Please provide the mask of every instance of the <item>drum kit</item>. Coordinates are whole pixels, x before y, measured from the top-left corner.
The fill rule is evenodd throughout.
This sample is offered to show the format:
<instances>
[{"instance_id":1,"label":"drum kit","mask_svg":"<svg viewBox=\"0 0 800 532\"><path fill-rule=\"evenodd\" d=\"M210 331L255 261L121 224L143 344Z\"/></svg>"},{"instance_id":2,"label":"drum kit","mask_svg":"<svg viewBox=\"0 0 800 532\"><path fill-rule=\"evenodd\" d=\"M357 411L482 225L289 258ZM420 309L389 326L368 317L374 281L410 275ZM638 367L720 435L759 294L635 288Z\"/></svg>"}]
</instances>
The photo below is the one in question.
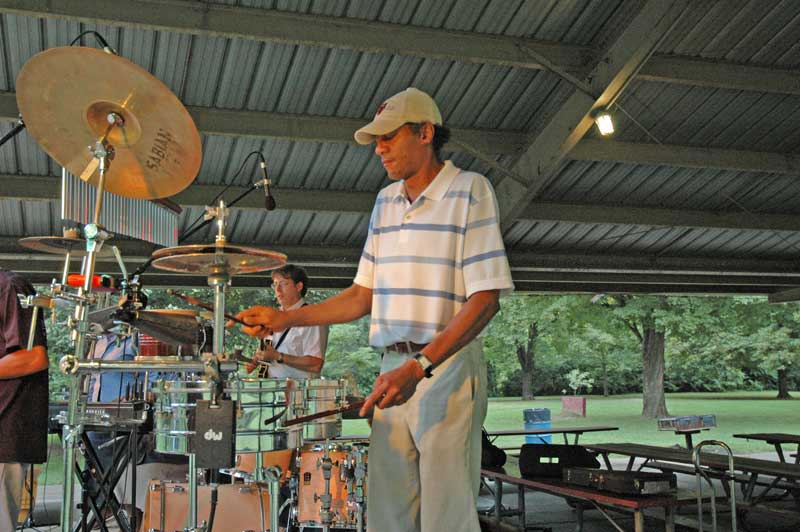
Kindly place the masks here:
<instances>
[{"instance_id":1,"label":"drum kit","mask_svg":"<svg viewBox=\"0 0 800 532\"><path fill-rule=\"evenodd\" d=\"M211 531L216 510L217 530L256 530L277 532L279 528L365 530L367 455L364 443L340 441L343 413L359 405L349 404L345 381L250 378L239 374L239 359L225 349L225 293L234 275L272 270L286 264L287 256L278 252L229 244L224 236L228 209L224 201L206 208L207 219L216 219L217 233L214 243L172 246L156 251L147 263L158 269L205 276L215 295L207 311L149 309L140 279L141 269L129 276L117 247L108 246L112 230L99 224L104 192L141 200L155 200L178 193L192 183L201 165L201 143L195 124L177 97L149 72L113 53L84 47L60 47L37 54L24 65L17 80L17 99L23 127L53 159L78 178L97 187L92 218L81 229L58 236L26 237L19 242L29 249L65 256L62 275L45 292L23 299L23 304L34 308L29 347L41 310L69 305L72 353L63 357L58 367L70 377L67 411L61 416L64 458L61 530L73 530L73 488L77 443L85 427L95 425L87 395L89 377L96 372L130 372L145 373L143 397L152 413L152 432L156 452L189 457L188 483L152 480L148 489L143 531ZM226 401L232 402L235 414L232 430L236 457L230 468L221 468L233 482L218 486L218 471L207 476L212 481L205 485L194 455L204 443L194 430L202 410ZM118 304L108 308L98 308L97 258L114 254L123 273ZM97 337L107 334L138 337L134 360L99 360L88 356ZM70 283L70 260L83 257L79 286ZM151 378L156 373L172 372L173 378ZM135 517L127 524L136 531ZM198 514L210 517L198 523Z\"/></svg>"}]
</instances>

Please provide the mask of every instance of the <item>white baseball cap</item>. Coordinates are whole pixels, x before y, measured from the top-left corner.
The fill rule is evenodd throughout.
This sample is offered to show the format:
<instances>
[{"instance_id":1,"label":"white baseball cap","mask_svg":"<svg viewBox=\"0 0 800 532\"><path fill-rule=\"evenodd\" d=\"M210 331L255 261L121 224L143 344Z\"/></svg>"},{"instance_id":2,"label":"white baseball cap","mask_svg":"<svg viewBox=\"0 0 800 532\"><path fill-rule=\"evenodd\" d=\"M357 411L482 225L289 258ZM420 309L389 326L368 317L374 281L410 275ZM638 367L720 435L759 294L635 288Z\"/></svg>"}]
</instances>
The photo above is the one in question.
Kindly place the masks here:
<instances>
[{"instance_id":1,"label":"white baseball cap","mask_svg":"<svg viewBox=\"0 0 800 532\"><path fill-rule=\"evenodd\" d=\"M411 87L387 99L379 106L372 121L355 132L354 136L356 141L363 145L370 144L377 137L391 132L406 123L417 123L430 122L435 125L442 126L441 114L434 100L426 93L415 88Z\"/></svg>"}]
</instances>

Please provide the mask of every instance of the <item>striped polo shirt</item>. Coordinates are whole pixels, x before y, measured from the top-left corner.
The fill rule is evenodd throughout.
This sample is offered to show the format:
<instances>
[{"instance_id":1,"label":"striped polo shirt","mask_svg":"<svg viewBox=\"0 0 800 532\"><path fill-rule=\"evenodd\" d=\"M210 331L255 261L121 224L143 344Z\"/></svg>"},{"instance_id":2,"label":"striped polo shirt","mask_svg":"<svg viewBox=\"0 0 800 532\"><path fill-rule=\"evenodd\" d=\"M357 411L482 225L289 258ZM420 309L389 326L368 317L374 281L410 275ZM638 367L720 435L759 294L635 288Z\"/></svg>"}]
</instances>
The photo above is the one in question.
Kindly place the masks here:
<instances>
[{"instance_id":1,"label":"striped polo shirt","mask_svg":"<svg viewBox=\"0 0 800 532\"><path fill-rule=\"evenodd\" d=\"M447 161L442 169L421 195L412 204L406 199L404 181L394 182L379 192L371 217L367 238L354 282L373 291L370 330L370 345L384 347L402 341L429 343L457 313L468 297L479 291L499 289L504 293L514 289L498 221L498 209L494 192L488 180L480 174L464 171Z\"/></svg>"}]
</instances>

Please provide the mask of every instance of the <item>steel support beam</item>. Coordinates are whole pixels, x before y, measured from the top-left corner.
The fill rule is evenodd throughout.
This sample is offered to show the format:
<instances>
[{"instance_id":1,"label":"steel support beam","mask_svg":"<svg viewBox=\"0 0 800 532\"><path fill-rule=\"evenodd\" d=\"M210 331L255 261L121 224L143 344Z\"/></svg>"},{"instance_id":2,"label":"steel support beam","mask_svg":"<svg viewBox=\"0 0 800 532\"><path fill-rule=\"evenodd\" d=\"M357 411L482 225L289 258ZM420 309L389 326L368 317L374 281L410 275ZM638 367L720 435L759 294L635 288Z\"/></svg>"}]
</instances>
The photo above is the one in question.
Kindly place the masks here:
<instances>
[{"instance_id":1,"label":"steel support beam","mask_svg":"<svg viewBox=\"0 0 800 532\"><path fill-rule=\"evenodd\" d=\"M587 138L581 140L565 157L572 160L601 161L696 168L712 168L789 175L800 175L800 155L687 146L624 142ZM353 143L353 132L364 124L363 120L252 111L237 111L196 107L188 107L200 131L206 134L263 138L277 138L291 141L314 142ZM528 136L522 132L506 130L453 129L453 142L446 146L447 150L462 151L459 141L488 154L518 155L529 142ZM0 121L16 121L18 114L14 93L0 92Z\"/></svg>"},{"instance_id":2,"label":"steel support beam","mask_svg":"<svg viewBox=\"0 0 800 532\"><path fill-rule=\"evenodd\" d=\"M590 95L582 88L577 88L557 111L541 132L533 141L512 168L516 175L521 176L526 182L507 176L497 185L497 196L500 207L501 224L506 228L517 219L525 208L556 175L563 161L593 125L592 112L609 107L628 85L636 73L650 57L656 48L685 12L686 2L664 2L660 0L649 0L637 11L582 82L591 88L594 95Z\"/></svg>"},{"instance_id":3,"label":"steel support beam","mask_svg":"<svg viewBox=\"0 0 800 532\"><path fill-rule=\"evenodd\" d=\"M544 69L537 57L544 57L559 68L579 72L594 61L595 51L587 47L537 41L529 39L391 24L344 17L333 17L229 6L211 3L168 0L59 0L0 0L0 11L35 17L47 17L206 36L219 36L267 42L274 42L431 58L532 69ZM800 74L795 70L770 68L676 56L656 56L636 75L639 79L728 89L791 94L800 95Z\"/></svg>"},{"instance_id":4,"label":"steel support beam","mask_svg":"<svg viewBox=\"0 0 800 532\"><path fill-rule=\"evenodd\" d=\"M770 303L782 303L795 302L800 300L800 287L797 287L788 289L775 292L769 295L769 299L768 299Z\"/></svg>"},{"instance_id":5,"label":"steel support beam","mask_svg":"<svg viewBox=\"0 0 800 532\"><path fill-rule=\"evenodd\" d=\"M771 302L792 301L800 299L800 278L795 277L773 283L771 278L748 277L743 279L737 276L717 278L707 275L697 277L686 283L687 276L643 276L631 277L626 274L557 274L528 276L512 271L517 292L566 293L587 293L698 294L775 294L770 296ZM355 269L330 271L326 268L306 266L314 289L341 289L350 286L355 275ZM146 287L183 287L208 288L207 279L203 276L176 274L153 270L143 278ZM23 262L0 260L3 267L21 273L33 283L48 284L58 276L59 265L53 263L53 271L34 271ZM235 276L231 287L265 289L270 283L269 271L258 274ZM42 269L41 264L32 269Z\"/></svg>"},{"instance_id":6,"label":"steel support beam","mask_svg":"<svg viewBox=\"0 0 800 532\"><path fill-rule=\"evenodd\" d=\"M587 272L641 274L705 274L720 277L750 275L794 277L800 276L800 260L750 259L728 257L669 257L653 255L595 255L583 253L566 253L530 251L510 251L509 260L512 270L520 272L559 272L578 273ZM278 250L288 255L290 261L307 266L344 267L356 267L361 255L361 249L357 247L301 246L282 245ZM33 252L19 245L17 237L0 237L0 261L21 261L16 264L31 263L30 271L41 271L32 263L40 261L49 262L61 266L60 256ZM137 265L146 260L157 247L145 242L126 239L116 239L112 242L120 248L126 263ZM98 263L103 264L97 271L109 272L119 270L113 257L98 257Z\"/></svg>"},{"instance_id":7,"label":"steel support beam","mask_svg":"<svg viewBox=\"0 0 800 532\"><path fill-rule=\"evenodd\" d=\"M800 155L788 154L675 145L613 141L605 139L584 138L566 157L572 160L602 161L649 165L659 165L690 168L706 168L800 176Z\"/></svg>"},{"instance_id":8,"label":"steel support beam","mask_svg":"<svg viewBox=\"0 0 800 532\"><path fill-rule=\"evenodd\" d=\"M548 221L572 223L633 225L637 226L792 231L800 231L800 215L766 214L745 215L738 211L697 211L674 209L627 207L607 205L545 202L532 202L521 214L520 220L531 221ZM279 210L360 214L369 214L374 204L375 193L314 190L286 189L272 189ZM54 201L60 199L59 177L0 175L3 186L0 190L0 197L37 201L46 200ZM214 185L193 185L170 199L185 208L204 206L225 187ZM255 193L245 197L234 209L263 210L263 196ZM245 191L245 187L229 187L228 193L232 198Z\"/></svg>"},{"instance_id":9,"label":"steel support beam","mask_svg":"<svg viewBox=\"0 0 800 532\"><path fill-rule=\"evenodd\" d=\"M293 141L347 143L355 144L353 133L365 124L364 120L356 119L254 111L242 111L188 106L188 110L200 133L225 136L265 138L274 138ZM515 131L483 130L453 128L451 132L453 141L462 141L486 153L513 155L519 153L529 140L524 133ZM19 114L16 103L16 94L12 92L0 92L0 121L12 122L18 120ZM455 142L444 147L449 150L460 150Z\"/></svg>"},{"instance_id":10,"label":"steel support beam","mask_svg":"<svg viewBox=\"0 0 800 532\"><path fill-rule=\"evenodd\" d=\"M574 283L521 282L515 284L516 291L520 292L545 294L554 293L587 294L597 294L601 293L614 294L670 295L690 296L711 295L727 296L734 295L764 295L773 293L777 288L758 286L734 286L714 284L705 285L655 284L631 284L597 283L590 284Z\"/></svg>"}]
</instances>

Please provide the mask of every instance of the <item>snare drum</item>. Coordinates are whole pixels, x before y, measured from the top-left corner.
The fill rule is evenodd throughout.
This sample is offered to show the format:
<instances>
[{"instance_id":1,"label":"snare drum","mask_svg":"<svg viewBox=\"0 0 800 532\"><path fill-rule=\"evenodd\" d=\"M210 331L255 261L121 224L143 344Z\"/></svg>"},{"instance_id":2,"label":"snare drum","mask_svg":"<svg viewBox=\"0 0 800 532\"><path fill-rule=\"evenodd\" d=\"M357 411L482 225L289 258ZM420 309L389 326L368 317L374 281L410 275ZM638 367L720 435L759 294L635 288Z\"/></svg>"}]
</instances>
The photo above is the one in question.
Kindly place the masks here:
<instances>
[{"instance_id":1,"label":"snare drum","mask_svg":"<svg viewBox=\"0 0 800 532\"><path fill-rule=\"evenodd\" d=\"M345 380L308 379L297 381L297 386L289 393L289 404L287 419L291 419L311 415L316 413L341 407L345 404L347 389ZM322 440L335 438L341 435L342 423L342 414L338 414L314 420L295 427L290 427L289 443L291 447L301 448L306 441Z\"/></svg>"},{"instance_id":2,"label":"snare drum","mask_svg":"<svg viewBox=\"0 0 800 532\"><path fill-rule=\"evenodd\" d=\"M270 379L239 379L226 382L224 393L237 402L236 433L236 453L246 453L287 449L287 432L279 427L279 419L265 427L264 421L281 413L287 408L287 395L294 385L294 381ZM185 455L194 451L193 438L195 433L193 429L196 404L198 400L209 400L211 395L211 384L204 380L157 380L153 387L155 418L154 427L156 452Z\"/></svg>"},{"instance_id":3,"label":"snare drum","mask_svg":"<svg viewBox=\"0 0 800 532\"><path fill-rule=\"evenodd\" d=\"M363 445L328 444L327 450L324 444L305 445L296 458L297 482L297 491L296 506L293 513L296 517L296 524L300 527L322 527L327 526L365 531L366 525L365 521L367 498L367 447ZM330 466L330 482L327 489L324 471ZM325 495L330 495L330 508L324 508Z\"/></svg>"}]
</instances>

